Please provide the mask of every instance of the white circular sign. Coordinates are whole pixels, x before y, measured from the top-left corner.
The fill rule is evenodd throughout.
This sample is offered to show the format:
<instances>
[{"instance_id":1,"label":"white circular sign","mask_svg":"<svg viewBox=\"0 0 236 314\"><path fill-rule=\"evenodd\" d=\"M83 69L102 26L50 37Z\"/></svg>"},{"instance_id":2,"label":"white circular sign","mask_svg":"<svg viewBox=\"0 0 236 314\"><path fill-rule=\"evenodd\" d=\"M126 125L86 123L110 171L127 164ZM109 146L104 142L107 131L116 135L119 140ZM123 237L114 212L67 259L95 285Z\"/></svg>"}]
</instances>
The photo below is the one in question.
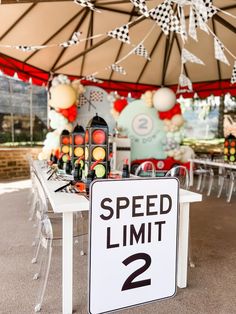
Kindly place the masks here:
<instances>
[{"instance_id":1,"label":"white circular sign","mask_svg":"<svg viewBox=\"0 0 236 314\"><path fill-rule=\"evenodd\" d=\"M134 131L137 135L141 135L142 136L147 135L152 131L153 127L153 123L152 118L145 114L139 114L133 119L132 123L132 127Z\"/></svg>"},{"instance_id":2,"label":"white circular sign","mask_svg":"<svg viewBox=\"0 0 236 314\"><path fill-rule=\"evenodd\" d=\"M157 168L159 169L163 169L165 164L164 163L163 161L158 161L157 164Z\"/></svg>"}]
</instances>

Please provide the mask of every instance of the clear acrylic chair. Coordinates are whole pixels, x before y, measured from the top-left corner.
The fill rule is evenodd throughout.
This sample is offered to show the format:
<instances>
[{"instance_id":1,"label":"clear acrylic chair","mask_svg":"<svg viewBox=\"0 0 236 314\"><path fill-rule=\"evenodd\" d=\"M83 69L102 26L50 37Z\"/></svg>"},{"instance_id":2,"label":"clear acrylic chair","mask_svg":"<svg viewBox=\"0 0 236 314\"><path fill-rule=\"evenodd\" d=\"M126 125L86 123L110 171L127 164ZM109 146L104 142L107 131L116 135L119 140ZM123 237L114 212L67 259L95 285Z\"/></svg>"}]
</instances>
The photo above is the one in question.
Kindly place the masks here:
<instances>
[{"instance_id":1,"label":"clear acrylic chair","mask_svg":"<svg viewBox=\"0 0 236 314\"><path fill-rule=\"evenodd\" d=\"M38 264L39 266L33 277L34 280L40 280L41 283L36 301L35 312L40 312L46 289L51 264L52 252L52 246L54 241L58 241L62 242L62 216L49 211L50 204L49 203L43 188L38 178L36 182L38 192L39 200L39 205L37 211L37 217L39 221L38 241L32 261L33 264ZM89 232L84 228L86 227L85 222L84 216L79 215L79 217L75 213L73 223L74 227L73 234L74 238L77 239L77 243L79 243L78 239L82 239L82 248L81 255L85 255L83 245L83 237ZM82 222L78 219L82 217Z\"/></svg>"},{"instance_id":2,"label":"clear acrylic chair","mask_svg":"<svg viewBox=\"0 0 236 314\"><path fill-rule=\"evenodd\" d=\"M227 193L227 197L226 201L229 203L231 200L232 195L235 190L236 174L236 172L235 171L231 171L230 174L229 184L228 186Z\"/></svg>"},{"instance_id":3,"label":"clear acrylic chair","mask_svg":"<svg viewBox=\"0 0 236 314\"><path fill-rule=\"evenodd\" d=\"M190 186L190 181L189 172L187 168L184 166L180 165L172 168L167 172L165 176L177 177L180 183L180 188L187 190L189 190ZM192 257L192 249L191 240L190 225L189 227L189 263L190 267L194 268L195 266L195 264Z\"/></svg>"},{"instance_id":4,"label":"clear acrylic chair","mask_svg":"<svg viewBox=\"0 0 236 314\"><path fill-rule=\"evenodd\" d=\"M207 165L202 165L204 166L198 166L198 168L194 170L194 175L196 175L198 176L198 180L196 190L202 193L204 190L206 185L207 179L209 179L208 181L207 196L210 196L211 193L214 180L214 171L211 167L207 167Z\"/></svg>"},{"instance_id":5,"label":"clear acrylic chair","mask_svg":"<svg viewBox=\"0 0 236 314\"><path fill-rule=\"evenodd\" d=\"M144 162L138 166L138 167L135 171L135 176L146 177L156 177L156 169L154 164L150 161L146 161Z\"/></svg>"},{"instance_id":6,"label":"clear acrylic chair","mask_svg":"<svg viewBox=\"0 0 236 314\"><path fill-rule=\"evenodd\" d=\"M180 187L186 190L189 190L190 181L189 177L189 173L187 168L184 166L180 165L172 168L167 172L165 176L177 177L180 183Z\"/></svg>"}]
</instances>

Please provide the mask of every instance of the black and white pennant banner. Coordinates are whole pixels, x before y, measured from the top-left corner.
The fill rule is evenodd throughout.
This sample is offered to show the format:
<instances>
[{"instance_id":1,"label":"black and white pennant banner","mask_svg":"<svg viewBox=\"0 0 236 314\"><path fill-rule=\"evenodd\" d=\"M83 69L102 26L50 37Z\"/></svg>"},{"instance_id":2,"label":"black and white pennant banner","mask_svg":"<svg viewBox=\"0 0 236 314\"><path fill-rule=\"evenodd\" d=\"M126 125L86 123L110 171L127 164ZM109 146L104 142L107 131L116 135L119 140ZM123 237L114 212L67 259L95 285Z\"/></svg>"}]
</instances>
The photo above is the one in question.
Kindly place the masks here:
<instances>
[{"instance_id":1,"label":"black and white pennant banner","mask_svg":"<svg viewBox=\"0 0 236 314\"><path fill-rule=\"evenodd\" d=\"M124 75L126 75L126 72L124 68L116 64L111 64L113 65L109 66L109 68L118 73Z\"/></svg>"},{"instance_id":2,"label":"black and white pennant banner","mask_svg":"<svg viewBox=\"0 0 236 314\"><path fill-rule=\"evenodd\" d=\"M94 74L90 75L89 75L83 78L85 80L86 80L96 83L103 83L103 81L96 78Z\"/></svg>"},{"instance_id":3,"label":"black and white pennant banner","mask_svg":"<svg viewBox=\"0 0 236 314\"><path fill-rule=\"evenodd\" d=\"M156 7L149 11L149 15L161 28L165 35L167 35L169 34L170 26L170 16L174 14L173 13L172 7L169 0L165 0L165 1Z\"/></svg>"},{"instance_id":4,"label":"black and white pennant banner","mask_svg":"<svg viewBox=\"0 0 236 314\"><path fill-rule=\"evenodd\" d=\"M74 4L75 3L83 7L87 7L91 10L101 13L101 11L100 11L94 7L94 4L89 1L91 0L74 0Z\"/></svg>"},{"instance_id":5,"label":"black and white pennant banner","mask_svg":"<svg viewBox=\"0 0 236 314\"><path fill-rule=\"evenodd\" d=\"M139 44L135 49L133 53L136 55L143 57L148 60L150 61L151 60L147 51L143 44Z\"/></svg>"},{"instance_id":6,"label":"black and white pennant banner","mask_svg":"<svg viewBox=\"0 0 236 314\"><path fill-rule=\"evenodd\" d=\"M182 57L182 63L191 62L191 63L195 63L203 65L205 65L203 61L187 50L188 49L183 48L182 51L181 59Z\"/></svg>"},{"instance_id":7,"label":"black and white pennant banner","mask_svg":"<svg viewBox=\"0 0 236 314\"><path fill-rule=\"evenodd\" d=\"M146 17L149 17L148 9L146 4L146 0L130 0L134 5L136 7L139 9L140 13Z\"/></svg>"},{"instance_id":8,"label":"black and white pennant banner","mask_svg":"<svg viewBox=\"0 0 236 314\"><path fill-rule=\"evenodd\" d=\"M108 32L107 35L113 38L118 39L118 40L123 42L127 44L130 44L129 29L129 28L128 24L127 24L120 27Z\"/></svg>"},{"instance_id":9,"label":"black and white pennant banner","mask_svg":"<svg viewBox=\"0 0 236 314\"><path fill-rule=\"evenodd\" d=\"M232 84L236 83L236 62L235 60L234 65L231 78L231 84Z\"/></svg>"},{"instance_id":10,"label":"black and white pennant banner","mask_svg":"<svg viewBox=\"0 0 236 314\"><path fill-rule=\"evenodd\" d=\"M196 30L198 25L198 21L196 12L194 8L192 7L190 7L189 22L189 28L188 32L190 37L194 39L196 42L197 40L197 32Z\"/></svg>"},{"instance_id":11,"label":"black and white pennant banner","mask_svg":"<svg viewBox=\"0 0 236 314\"><path fill-rule=\"evenodd\" d=\"M220 41L218 38L214 37L214 44L215 58L220 61L228 65L230 65L229 62L224 53L224 46Z\"/></svg>"},{"instance_id":12,"label":"black and white pennant banner","mask_svg":"<svg viewBox=\"0 0 236 314\"><path fill-rule=\"evenodd\" d=\"M19 45L14 47L18 50L20 50L24 52L31 52L39 49L42 47L38 46L37 47L35 46L29 46L23 45Z\"/></svg>"},{"instance_id":13,"label":"black and white pennant banner","mask_svg":"<svg viewBox=\"0 0 236 314\"><path fill-rule=\"evenodd\" d=\"M60 46L65 48L78 44L80 42L80 38L81 34L80 32L74 32L74 33L71 39L60 44Z\"/></svg>"},{"instance_id":14,"label":"black and white pennant banner","mask_svg":"<svg viewBox=\"0 0 236 314\"><path fill-rule=\"evenodd\" d=\"M183 87L187 87L188 88L184 90L182 89L181 88L182 93L183 91L187 92L191 92L193 91L192 84L191 80L185 75L182 73L179 77L179 86Z\"/></svg>"}]
</instances>

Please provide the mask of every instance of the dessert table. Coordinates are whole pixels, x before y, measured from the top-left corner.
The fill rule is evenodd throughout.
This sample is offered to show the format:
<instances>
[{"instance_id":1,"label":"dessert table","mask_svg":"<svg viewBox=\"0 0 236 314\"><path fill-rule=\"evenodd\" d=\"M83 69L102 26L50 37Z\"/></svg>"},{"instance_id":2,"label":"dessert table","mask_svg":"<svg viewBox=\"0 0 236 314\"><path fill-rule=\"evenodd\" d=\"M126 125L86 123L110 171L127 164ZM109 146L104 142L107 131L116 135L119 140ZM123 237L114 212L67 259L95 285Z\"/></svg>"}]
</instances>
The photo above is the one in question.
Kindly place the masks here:
<instances>
[{"instance_id":1,"label":"dessert table","mask_svg":"<svg viewBox=\"0 0 236 314\"><path fill-rule=\"evenodd\" d=\"M55 213L62 213L63 217L62 266L62 302L63 314L72 314L73 302L72 298L73 292L73 213L81 211L89 211L89 199L84 196L77 193L61 193L55 192L56 189L64 185L67 181L48 180L49 174L48 174L43 162L39 161L34 161L33 166L37 175L41 182L47 196ZM179 198L180 200L179 225L178 254L177 277L177 286L184 289L187 285L188 252L189 224L189 219L190 203L194 202L198 202L202 200L202 195L197 193L181 189L180 190Z\"/></svg>"}]
</instances>

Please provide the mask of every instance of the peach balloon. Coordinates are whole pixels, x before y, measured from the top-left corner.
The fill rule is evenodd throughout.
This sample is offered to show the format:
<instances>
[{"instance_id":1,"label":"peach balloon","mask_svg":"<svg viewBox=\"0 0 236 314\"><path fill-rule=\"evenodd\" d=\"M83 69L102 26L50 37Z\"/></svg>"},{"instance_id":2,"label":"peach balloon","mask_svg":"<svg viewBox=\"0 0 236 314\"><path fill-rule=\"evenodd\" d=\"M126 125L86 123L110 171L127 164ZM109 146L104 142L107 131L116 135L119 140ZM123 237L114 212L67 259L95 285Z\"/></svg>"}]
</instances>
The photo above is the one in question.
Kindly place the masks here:
<instances>
[{"instance_id":1,"label":"peach balloon","mask_svg":"<svg viewBox=\"0 0 236 314\"><path fill-rule=\"evenodd\" d=\"M58 86L51 88L51 98L50 105L54 107L55 108L66 109L70 107L75 103L76 99L76 92L70 85L62 84L58 85Z\"/></svg>"}]
</instances>

